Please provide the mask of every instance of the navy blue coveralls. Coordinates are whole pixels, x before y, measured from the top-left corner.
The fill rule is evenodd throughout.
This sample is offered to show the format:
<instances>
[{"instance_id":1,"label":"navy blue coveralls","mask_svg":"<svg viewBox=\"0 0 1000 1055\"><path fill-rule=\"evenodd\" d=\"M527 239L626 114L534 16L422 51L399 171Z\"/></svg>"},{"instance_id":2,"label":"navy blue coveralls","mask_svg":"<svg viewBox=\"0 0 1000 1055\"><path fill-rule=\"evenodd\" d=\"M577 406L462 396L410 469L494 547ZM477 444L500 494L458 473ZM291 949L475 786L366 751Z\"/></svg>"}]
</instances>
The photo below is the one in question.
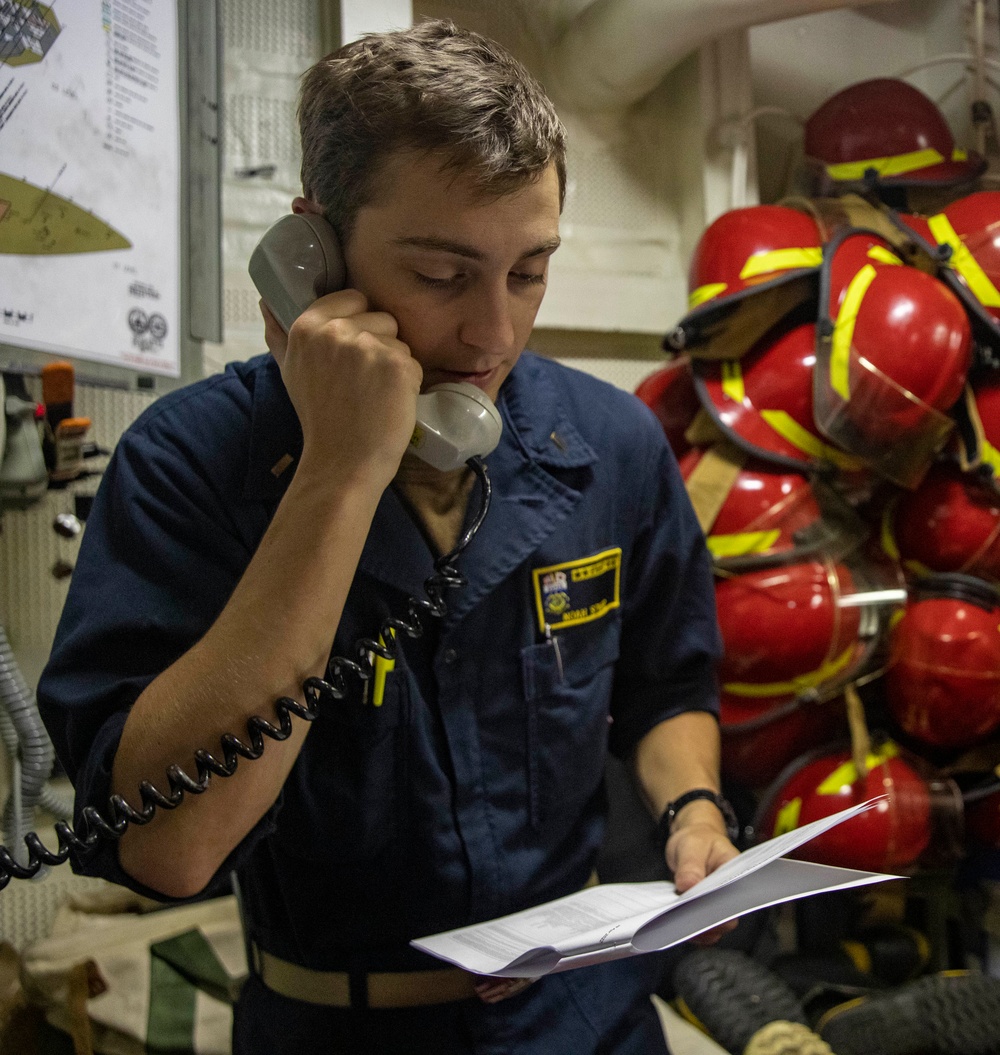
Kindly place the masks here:
<instances>
[{"instance_id":1,"label":"navy blue coveralls","mask_svg":"<svg viewBox=\"0 0 1000 1055\"><path fill-rule=\"evenodd\" d=\"M209 893L228 892L231 870L238 874L251 938L275 956L318 970L412 970L443 965L408 946L409 939L515 911L582 888L603 838L605 752L625 757L655 724L684 711L718 709L714 670L719 648L709 564L702 536L660 425L636 398L593 378L525 352L503 387L498 403L505 426L499 447L487 459L494 490L491 512L459 563L468 584L448 594L448 615L416 640L404 639L377 709L359 683L346 700L323 709L275 805L225 863ZM39 704L81 804L107 802L112 760L129 708L148 683L201 637L222 610L255 550L294 470L301 443L300 427L273 359L264 355L160 399L122 436L93 506L52 655L39 685ZM334 1035L377 1052L399 1031L402 1050L501 1052L546 1055L665 1050L649 1000L656 957L647 956L548 977L493 1007L475 1000L411 1011L343 1012L287 1000L251 978L236 1010L237 1051L335 1052ZM419 525L393 487L381 499L336 636L333 653L343 655L421 591L434 557ZM121 871L113 846L105 846L82 867L155 897Z\"/></svg>"}]
</instances>

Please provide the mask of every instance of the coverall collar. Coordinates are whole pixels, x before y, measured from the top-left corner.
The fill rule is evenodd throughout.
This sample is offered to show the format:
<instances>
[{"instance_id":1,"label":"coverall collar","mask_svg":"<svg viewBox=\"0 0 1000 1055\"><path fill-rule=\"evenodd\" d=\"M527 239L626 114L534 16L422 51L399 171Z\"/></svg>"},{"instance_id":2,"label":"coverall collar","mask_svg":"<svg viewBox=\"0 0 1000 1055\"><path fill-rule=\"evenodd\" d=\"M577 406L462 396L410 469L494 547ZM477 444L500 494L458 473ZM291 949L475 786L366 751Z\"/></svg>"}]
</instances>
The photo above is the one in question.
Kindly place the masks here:
<instances>
[{"instance_id":1,"label":"coverall collar","mask_svg":"<svg viewBox=\"0 0 1000 1055\"><path fill-rule=\"evenodd\" d=\"M535 356L525 353L502 387L497 404L503 419L503 432L498 448L486 458L492 484L492 507L481 529L457 563L467 585L448 594L448 624L460 617L533 552L577 506L589 479L586 469L597 461L596 451L583 439L563 409L559 390L537 369ZM275 363L271 358L256 374L250 456L245 493L250 499L280 499L292 477L302 446L301 429ZM381 499L359 563L359 570L414 596L422 597L424 580L433 573L433 556L420 530L394 488L389 487ZM474 516L479 500L478 484L470 497L468 517Z\"/></svg>"}]
</instances>

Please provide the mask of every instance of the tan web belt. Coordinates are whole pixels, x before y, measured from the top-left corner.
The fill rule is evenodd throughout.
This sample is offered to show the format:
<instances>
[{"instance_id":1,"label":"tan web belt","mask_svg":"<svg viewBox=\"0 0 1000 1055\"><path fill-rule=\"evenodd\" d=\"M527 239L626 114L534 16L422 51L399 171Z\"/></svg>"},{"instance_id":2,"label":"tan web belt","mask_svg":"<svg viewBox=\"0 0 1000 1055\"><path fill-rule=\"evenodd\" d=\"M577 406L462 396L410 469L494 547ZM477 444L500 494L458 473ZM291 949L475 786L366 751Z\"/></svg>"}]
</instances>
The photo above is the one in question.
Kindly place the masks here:
<instances>
[{"instance_id":1,"label":"tan web belt","mask_svg":"<svg viewBox=\"0 0 1000 1055\"><path fill-rule=\"evenodd\" d=\"M475 976L458 968L403 972L371 972L360 975L367 993L366 1005L363 992L352 1001L351 976L348 972L314 970L282 959L253 944L252 948L257 973L267 987L282 996L319 1005L341 1008L364 1006L375 1009L403 1008L435 1005L474 997Z\"/></svg>"}]
</instances>

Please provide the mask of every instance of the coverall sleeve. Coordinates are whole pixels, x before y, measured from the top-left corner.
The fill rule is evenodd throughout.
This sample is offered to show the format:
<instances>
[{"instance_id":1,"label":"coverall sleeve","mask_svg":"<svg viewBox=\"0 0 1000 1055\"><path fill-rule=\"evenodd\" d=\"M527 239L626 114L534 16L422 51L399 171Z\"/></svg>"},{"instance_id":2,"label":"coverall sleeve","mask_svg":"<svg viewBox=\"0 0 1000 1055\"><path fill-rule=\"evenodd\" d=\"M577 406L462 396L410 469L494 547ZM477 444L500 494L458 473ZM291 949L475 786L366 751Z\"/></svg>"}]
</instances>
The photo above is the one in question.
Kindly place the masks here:
<instances>
[{"instance_id":1,"label":"coverall sleeve","mask_svg":"<svg viewBox=\"0 0 1000 1055\"><path fill-rule=\"evenodd\" d=\"M204 635L223 608L250 559L265 518L259 503L240 506L240 481L231 476L231 451L223 457L218 444L237 441L238 427L230 434L208 415L179 415L175 404L172 413L157 414L155 407L122 437L106 471L87 524L53 649L38 686L38 703L58 756L76 789L75 826L80 833L84 806L94 806L107 817L113 760L131 706L148 684ZM118 865L117 843L101 839L94 850L73 860L76 871L102 877L163 901L164 897L131 879ZM225 892L228 874L256 841L273 829L277 803L228 859L203 897ZM159 772L148 777L160 790L168 790L166 774ZM214 754L220 754L220 744L204 744ZM231 730L242 738L246 730Z\"/></svg>"},{"instance_id":2,"label":"coverall sleeve","mask_svg":"<svg viewBox=\"0 0 1000 1055\"><path fill-rule=\"evenodd\" d=\"M652 414L641 407L647 425L640 434L650 446L636 442L636 456L652 469L643 475L641 485L630 489L636 506L631 513L639 527L623 585L623 629L612 702L611 750L622 759L628 756L642 737L659 722L688 711L704 711L718 716L719 701L717 667L722 648L717 619L710 557L673 454Z\"/></svg>"}]
</instances>

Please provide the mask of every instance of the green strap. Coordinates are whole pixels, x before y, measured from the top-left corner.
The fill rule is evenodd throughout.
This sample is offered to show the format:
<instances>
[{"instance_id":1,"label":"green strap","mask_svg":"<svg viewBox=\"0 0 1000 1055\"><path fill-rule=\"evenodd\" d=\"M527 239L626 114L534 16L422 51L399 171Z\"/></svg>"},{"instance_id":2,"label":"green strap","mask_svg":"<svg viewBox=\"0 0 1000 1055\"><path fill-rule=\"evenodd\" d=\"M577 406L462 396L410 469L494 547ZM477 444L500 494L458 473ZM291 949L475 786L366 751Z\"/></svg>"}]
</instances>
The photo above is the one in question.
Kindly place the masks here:
<instances>
[{"instance_id":1,"label":"green strap","mask_svg":"<svg viewBox=\"0 0 1000 1055\"><path fill-rule=\"evenodd\" d=\"M151 945L151 954L169 964L192 984L216 999L231 1005L234 1001L233 980L200 930L193 929Z\"/></svg>"},{"instance_id":2,"label":"green strap","mask_svg":"<svg viewBox=\"0 0 1000 1055\"><path fill-rule=\"evenodd\" d=\"M201 988L211 996L228 1003L232 1003L232 986L230 977L202 933L196 928L150 946L151 962L149 1013L147 1027L147 1050L156 1055L195 1055L194 1038L197 989Z\"/></svg>"},{"instance_id":3,"label":"green strap","mask_svg":"<svg viewBox=\"0 0 1000 1055\"><path fill-rule=\"evenodd\" d=\"M196 998L197 989L169 963L153 954L151 960L149 1013L147 1024L147 1050L156 1055L195 1055L194 1041Z\"/></svg>"}]
</instances>

